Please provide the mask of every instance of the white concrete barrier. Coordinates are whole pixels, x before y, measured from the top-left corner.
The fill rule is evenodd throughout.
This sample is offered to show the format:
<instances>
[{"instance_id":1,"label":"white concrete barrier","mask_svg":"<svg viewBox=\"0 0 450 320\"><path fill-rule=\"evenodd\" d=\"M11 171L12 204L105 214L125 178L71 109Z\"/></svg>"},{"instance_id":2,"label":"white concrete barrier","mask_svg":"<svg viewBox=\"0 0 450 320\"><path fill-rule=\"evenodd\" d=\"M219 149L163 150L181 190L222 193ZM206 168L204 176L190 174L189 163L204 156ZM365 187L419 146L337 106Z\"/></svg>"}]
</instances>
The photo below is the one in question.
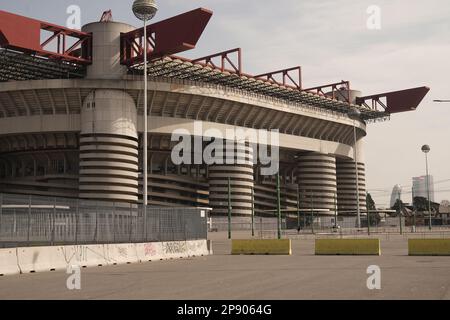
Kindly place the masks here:
<instances>
[{"instance_id":1,"label":"white concrete barrier","mask_svg":"<svg viewBox=\"0 0 450 320\"><path fill-rule=\"evenodd\" d=\"M109 244L104 246L107 248L107 256L109 264L123 264L136 263L140 262L137 252L137 248L136 244Z\"/></svg>"},{"instance_id":2,"label":"white concrete barrier","mask_svg":"<svg viewBox=\"0 0 450 320\"><path fill-rule=\"evenodd\" d=\"M108 253L105 247L107 245L75 245L71 246L63 246L61 250L63 257L66 262L66 266L71 265L79 266L85 268L85 267L104 266L112 264L108 257Z\"/></svg>"},{"instance_id":3,"label":"white concrete barrier","mask_svg":"<svg viewBox=\"0 0 450 320\"><path fill-rule=\"evenodd\" d=\"M187 241L188 253L189 256L194 257L209 255L210 253L208 242L205 240L194 240L192 241Z\"/></svg>"},{"instance_id":4,"label":"white concrete barrier","mask_svg":"<svg viewBox=\"0 0 450 320\"><path fill-rule=\"evenodd\" d=\"M110 258L109 260L107 245L82 245L80 249L81 249L81 256L76 256L79 258L80 266L85 267L100 266L104 266L112 264Z\"/></svg>"},{"instance_id":5,"label":"white concrete barrier","mask_svg":"<svg viewBox=\"0 0 450 320\"><path fill-rule=\"evenodd\" d=\"M0 249L0 276L9 275L19 274L20 272L17 259L17 250L16 248L12 248L10 249Z\"/></svg>"},{"instance_id":6,"label":"white concrete barrier","mask_svg":"<svg viewBox=\"0 0 450 320\"><path fill-rule=\"evenodd\" d=\"M56 246L52 247L27 247L17 248L18 265L21 273L28 273L48 271L62 270L67 268L67 263L64 257L61 246Z\"/></svg>"},{"instance_id":7,"label":"white concrete barrier","mask_svg":"<svg viewBox=\"0 0 450 320\"><path fill-rule=\"evenodd\" d=\"M133 263L200 256L212 254L211 243L206 240L195 240L193 241L184 241L162 242L130 244L81 245L45 247L27 247L8 249L0 249L0 275L6 275L22 273L39 272L58 270L66 270L69 265L76 265L82 267L102 266L120 264Z\"/></svg>"},{"instance_id":8,"label":"white concrete barrier","mask_svg":"<svg viewBox=\"0 0 450 320\"><path fill-rule=\"evenodd\" d=\"M188 247L186 241L173 241L171 242L161 242L161 243L163 254L164 259L173 259L184 258L189 256L188 251Z\"/></svg>"},{"instance_id":9,"label":"white concrete barrier","mask_svg":"<svg viewBox=\"0 0 450 320\"><path fill-rule=\"evenodd\" d=\"M152 242L148 243L140 243L136 244L136 248L138 257L140 262L156 261L165 259L164 258L164 256L162 247L161 243L157 242Z\"/></svg>"}]
</instances>

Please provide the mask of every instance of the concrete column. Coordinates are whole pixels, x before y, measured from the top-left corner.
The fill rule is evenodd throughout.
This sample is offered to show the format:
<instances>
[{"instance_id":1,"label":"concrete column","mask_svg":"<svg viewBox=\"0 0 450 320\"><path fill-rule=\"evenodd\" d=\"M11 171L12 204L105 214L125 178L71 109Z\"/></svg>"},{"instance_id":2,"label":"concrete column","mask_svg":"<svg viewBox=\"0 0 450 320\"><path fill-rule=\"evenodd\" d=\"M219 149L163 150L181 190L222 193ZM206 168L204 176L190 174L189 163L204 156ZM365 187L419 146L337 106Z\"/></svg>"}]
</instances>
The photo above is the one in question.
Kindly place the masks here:
<instances>
[{"instance_id":1,"label":"concrete column","mask_svg":"<svg viewBox=\"0 0 450 320\"><path fill-rule=\"evenodd\" d=\"M355 163L353 159L340 159L338 158L336 162L336 168L337 186L338 196L337 201L338 207L338 211L354 211L355 213L350 214L345 212L341 215L356 215L357 206L356 201L357 197L356 186L356 176ZM357 142L357 160L358 174L359 204L362 216L366 215L366 194L365 171L365 167L363 153L363 141L362 139Z\"/></svg>"},{"instance_id":2,"label":"concrete column","mask_svg":"<svg viewBox=\"0 0 450 320\"><path fill-rule=\"evenodd\" d=\"M127 73L127 67L120 64L120 34L128 32L136 29L132 26L127 24L110 21L108 22L97 22L88 24L82 27L82 31L85 32L92 33L93 39L93 53L92 64L87 69L87 74L86 78L91 79L119 79Z\"/></svg>"},{"instance_id":3,"label":"concrete column","mask_svg":"<svg viewBox=\"0 0 450 320\"><path fill-rule=\"evenodd\" d=\"M334 156L317 153L311 153L300 156L298 162L297 179L301 196L300 203L301 208L311 208L311 198L312 196L314 209L327 209L332 211L321 213L321 215L334 215L334 198L336 194L336 162Z\"/></svg>"},{"instance_id":4,"label":"concrete column","mask_svg":"<svg viewBox=\"0 0 450 320\"><path fill-rule=\"evenodd\" d=\"M84 102L81 114L80 155L80 165L79 194L80 198L90 199L138 202L138 154L137 113L134 101L127 93L117 90L95 90L88 95Z\"/></svg>"},{"instance_id":5,"label":"concrete column","mask_svg":"<svg viewBox=\"0 0 450 320\"><path fill-rule=\"evenodd\" d=\"M252 210L252 192L254 185L253 150L249 144L239 143L235 143L234 147L234 151L224 143L224 151L226 155L227 149L234 152L234 164L217 164L209 166L209 177L210 205L213 209L212 214L217 215L228 215L228 178L231 178L231 196L232 212L233 216L251 216ZM225 163L225 155L224 156Z\"/></svg>"}]
</instances>

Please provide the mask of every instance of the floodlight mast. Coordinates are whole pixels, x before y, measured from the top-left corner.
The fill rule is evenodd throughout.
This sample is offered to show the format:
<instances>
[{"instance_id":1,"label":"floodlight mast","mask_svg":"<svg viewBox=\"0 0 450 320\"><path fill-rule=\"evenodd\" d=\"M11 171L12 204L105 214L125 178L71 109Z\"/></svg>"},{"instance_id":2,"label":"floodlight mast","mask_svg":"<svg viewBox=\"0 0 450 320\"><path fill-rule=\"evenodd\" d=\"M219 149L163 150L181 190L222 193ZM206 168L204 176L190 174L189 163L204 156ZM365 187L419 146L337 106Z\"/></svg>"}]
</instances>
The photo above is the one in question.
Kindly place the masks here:
<instances>
[{"instance_id":1,"label":"floodlight mast","mask_svg":"<svg viewBox=\"0 0 450 320\"><path fill-rule=\"evenodd\" d=\"M144 229L145 237L147 241L147 216L148 194L148 165L147 161L148 155L148 121L147 117L148 95L147 63L148 46L147 31L147 21L151 20L156 15L158 8L154 0L135 0L132 7L134 15L140 20L144 22L144 126L143 149L143 207Z\"/></svg>"}]
</instances>

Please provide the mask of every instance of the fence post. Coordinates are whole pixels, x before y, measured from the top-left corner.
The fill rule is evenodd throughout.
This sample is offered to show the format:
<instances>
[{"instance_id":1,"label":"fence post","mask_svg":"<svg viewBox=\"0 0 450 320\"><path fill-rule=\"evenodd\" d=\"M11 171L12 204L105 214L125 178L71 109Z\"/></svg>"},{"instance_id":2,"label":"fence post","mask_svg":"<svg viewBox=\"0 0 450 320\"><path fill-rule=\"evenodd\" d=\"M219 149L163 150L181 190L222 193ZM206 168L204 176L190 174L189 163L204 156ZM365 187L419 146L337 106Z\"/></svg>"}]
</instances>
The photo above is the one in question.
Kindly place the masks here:
<instances>
[{"instance_id":1,"label":"fence post","mask_svg":"<svg viewBox=\"0 0 450 320\"><path fill-rule=\"evenodd\" d=\"M185 241L189 240L186 238L188 237L187 234L187 220L184 215L182 216L181 217L181 221L183 221L184 225L184 239ZM181 213L177 213L179 219L180 217Z\"/></svg>"},{"instance_id":2,"label":"fence post","mask_svg":"<svg viewBox=\"0 0 450 320\"><path fill-rule=\"evenodd\" d=\"M130 202L130 215L129 230L129 242L131 242L132 234L132 206Z\"/></svg>"},{"instance_id":3,"label":"fence post","mask_svg":"<svg viewBox=\"0 0 450 320\"><path fill-rule=\"evenodd\" d=\"M369 203L368 198L368 192L366 195L366 204L367 216L368 232L369 237L370 235L370 222L371 224L370 217Z\"/></svg>"},{"instance_id":4,"label":"fence post","mask_svg":"<svg viewBox=\"0 0 450 320\"><path fill-rule=\"evenodd\" d=\"M17 242L17 218L16 209L13 209L13 229L11 230L11 234L13 235Z\"/></svg>"},{"instance_id":5,"label":"fence post","mask_svg":"<svg viewBox=\"0 0 450 320\"><path fill-rule=\"evenodd\" d=\"M96 201L95 210L95 229L94 238L94 242L98 243L98 233L97 235L98 231L98 204Z\"/></svg>"},{"instance_id":6,"label":"fence post","mask_svg":"<svg viewBox=\"0 0 450 320\"><path fill-rule=\"evenodd\" d=\"M297 183L296 187L297 187L296 191L297 189L297 230L299 234L300 231L300 208L299 191L299 187Z\"/></svg>"},{"instance_id":7,"label":"fence post","mask_svg":"<svg viewBox=\"0 0 450 320\"><path fill-rule=\"evenodd\" d=\"M403 205L400 199L399 204L399 228L400 234L401 236L403 232L402 231L402 210Z\"/></svg>"},{"instance_id":8,"label":"fence post","mask_svg":"<svg viewBox=\"0 0 450 320\"><path fill-rule=\"evenodd\" d=\"M158 223L158 241L163 241L167 239L163 239L161 231L161 221L163 217L163 212L161 210L163 209L159 209L158 212L159 216Z\"/></svg>"},{"instance_id":9,"label":"fence post","mask_svg":"<svg viewBox=\"0 0 450 320\"><path fill-rule=\"evenodd\" d=\"M303 192L302 199L304 195L304 201L305 207L303 211L303 230L307 231L306 230L306 217L307 211L306 213L307 203L307 191L305 190L303 190Z\"/></svg>"},{"instance_id":10,"label":"fence post","mask_svg":"<svg viewBox=\"0 0 450 320\"><path fill-rule=\"evenodd\" d=\"M30 246L30 237L31 219L31 209L32 205L31 194L29 197L28 211L27 226L27 246Z\"/></svg>"},{"instance_id":11,"label":"fence post","mask_svg":"<svg viewBox=\"0 0 450 320\"><path fill-rule=\"evenodd\" d=\"M79 199L77 199L76 202L76 208L75 225L75 245L79 244L78 243L78 228L79 212Z\"/></svg>"},{"instance_id":12,"label":"fence post","mask_svg":"<svg viewBox=\"0 0 450 320\"><path fill-rule=\"evenodd\" d=\"M145 210L142 210L143 214L143 218L145 222L144 224L145 228L144 235L144 242L148 242L148 233L149 211L147 207L146 206ZM138 210L139 210L139 205L138 208L137 206Z\"/></svg>"},{"instance_id":13,"label":"fence post","mask_svg":"<svg viewBox=\"0 0 450 320\"><path fill-rule=\"evenodd\" d=\"M260 237L262 240L263 236L263 220L261 216L260 218Z\"/></svg>"},{"instance_id":14,"label":"fence post","mask_svg":"<svg viewBox=\"0 0 450 320\"><path fill-rule=\"evenodd\" d=\"M113 243L116 243L116 222L115 203L113 203Z\"/></svg>"},{"instance_id":15,"label":"fence post","mask_svg":"<svg viewBox=\"0 0 450 320\"><path fill-rule=\"evenodd\" d=\"M3 194L0 193L0 240L2 236L2 215L3 199Z\"/></svg>"},{"instance_id":16,"label":"fence post","mask_svg":"<svg viewBox=\"0 0 450 320\"><path fill-rule=\"evenodd\" d=\"M56 198L54 198L54 202L52 218L52 227L51 242L51 246L55 245L54 244L55 236L55 228L56 210Z\"/></svg>"},{"instance_id":17,"label":"fence post","mask_svg":"<svg viewBox=\"0 0 450 320\"><path fill-rule=\"evenodd\" d=\"M337 199L337 193L335 193L333 197L334 202L334 206L335 216L334 214L335 222L335 229L337 232L338 224L338 216Z\"/></svg>"},{"instance_id":18,"label":"fence post","mask_svg":"<svg viewBox=\"0 0 450 320\"><path fill-rule=\"evenodd\" d=\"M254 217L255 213L254 200L254 190L252 187L252 208L251 221L251 225L252 237L254 237Z\"/></svg>"},{"instance_id":19,"label":"fence post","mask_svg":"<svg viewBox=\"0 0 450 320\"><path fill-rule=\"evenodd\" d=\"M313 209L314 205L313 200L313 192L311 189L311 230L313 235L314 233L314 213Z\"/></svg>"},{"instance_id":20,"label":"fence post","mask_svg":"<svg viewBox=\"0 0 450 320\"><path fill-rule=\"evenodd\" d=\"M231 194L231 180L232 179L228 178L228 239L231 239L231 217L232 211Z\"/></svg>"},{"instance_id":21,"label":"fence post","mask_svg":"<svg viewBox=\"0 0 450 320\"><path fill-rule=\"evenodd\" d=\"M276 186L277 200L277 239L281 239L281 227L282 229L281 222L281 200L280 181L280 176L278 171L277 176Z\"/></svg>"}]
</instances>

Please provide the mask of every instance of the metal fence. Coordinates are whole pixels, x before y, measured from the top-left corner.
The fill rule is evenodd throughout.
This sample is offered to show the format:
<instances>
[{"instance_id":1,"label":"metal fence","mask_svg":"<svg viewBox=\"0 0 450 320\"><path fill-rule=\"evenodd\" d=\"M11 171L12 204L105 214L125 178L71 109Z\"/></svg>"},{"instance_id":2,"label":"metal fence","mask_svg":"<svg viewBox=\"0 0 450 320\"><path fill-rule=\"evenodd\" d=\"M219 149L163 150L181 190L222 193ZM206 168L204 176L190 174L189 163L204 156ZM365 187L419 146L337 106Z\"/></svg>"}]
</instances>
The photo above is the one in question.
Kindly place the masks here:
<instances>
[{"instance_id":1,"label":"metal fence","mask_svg":"<svg viewBox=\"0 0 450 320\"><path fill-rule=\"evenodd\" d=\"M76 244L115 243L195 240L207 238L207 218L209 214L208 209L198 208L163 208L147 207L146 220L144 217L142 205L122 203L35 196L0 194L0 246L6 247L48 245Z\"/></svg>"},{"instance_id":2,"label":"metal fence","mask_svg":"<svg viewBox=\"0 0 450 320\"><path fill-rule=\"evenodd\" d=\"M429 227L429 218L420 217L412 218L414 217L377 216L379 217L371 216L369 228L367 218L365 215L361 217L361 227L358 229L357 216L338 216L335 224L335 216L323 216L302 212L299 216L289 215L282 215L280 221L280 228L283 234L289 235L324 234L362 235L387 233L396 234L403 234L420 232L424 233L445 232L450 232L450 217L432 217L432 227L430 231ZM253 225L254 235L261 237L275 237L277 233L278 222L276 217L267 217L255 216L253 220ZM252 221L251 217L231 217L230 224L231 231L248 231L252 230ZM222 232L227 231L229 226L227 217L211 217L209 221L209 232Z\"/></svg>"}]
</instances>

